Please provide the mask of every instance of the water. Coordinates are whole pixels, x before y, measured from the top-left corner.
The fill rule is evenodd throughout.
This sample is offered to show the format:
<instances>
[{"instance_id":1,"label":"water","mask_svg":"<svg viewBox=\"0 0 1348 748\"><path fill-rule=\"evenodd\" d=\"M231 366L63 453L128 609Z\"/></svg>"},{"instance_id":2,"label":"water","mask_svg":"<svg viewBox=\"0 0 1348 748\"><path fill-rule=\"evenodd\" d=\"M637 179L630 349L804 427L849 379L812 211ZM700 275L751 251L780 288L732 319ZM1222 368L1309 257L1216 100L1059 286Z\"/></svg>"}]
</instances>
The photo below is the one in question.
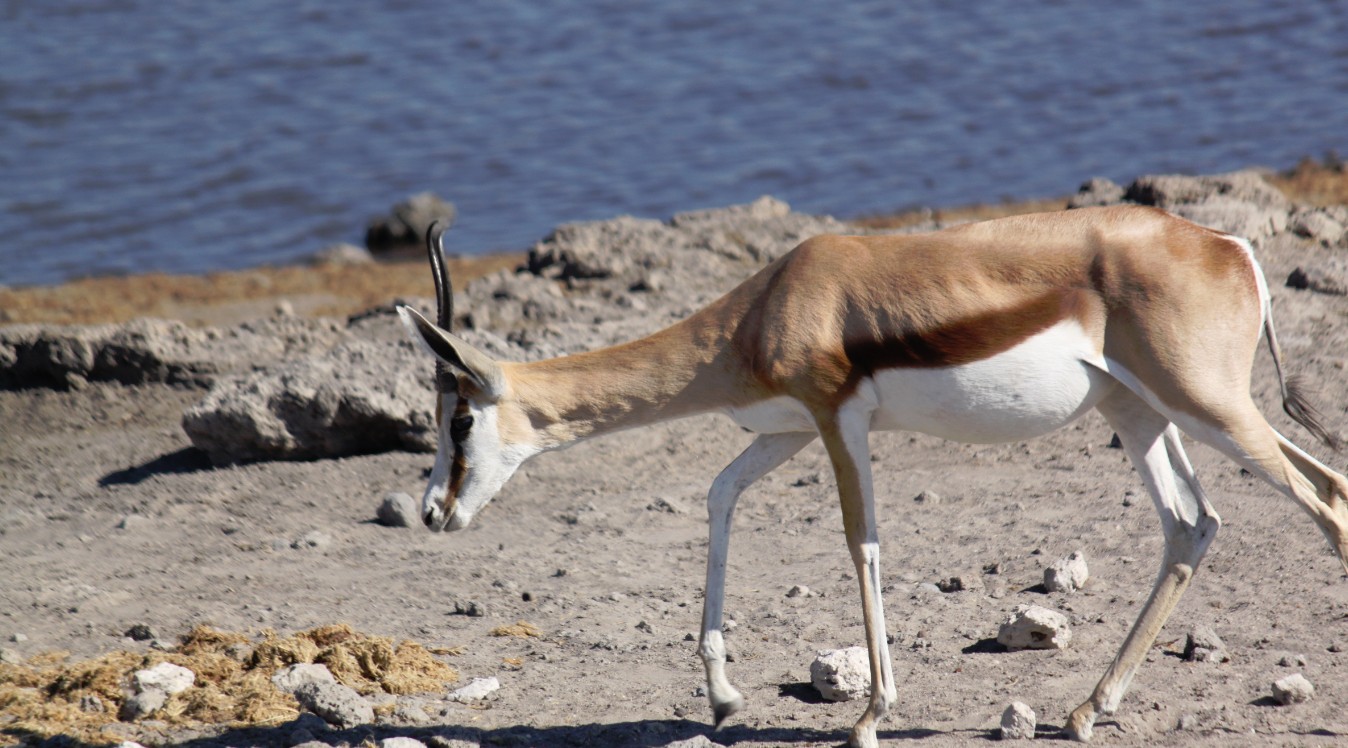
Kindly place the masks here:
<instances>
[{"instance_id":1,"label":"water","mask_svg":"<svg viewBox=\"0 0 1348 748\"><path fill-rule=\"evenodd\" d=\"M1091 175L1124 180L1152 171L1210 173L1253 165L1289 166L1303 156L1348 150L1348 5L1332 0L1141 0L1123 3L1022 0L795 3L707 0L662 3L474 0L152 2L148 0L9 0L0 5L0 284L53 283L74 276L148 271L195 272L291 261L339 240L360 243L366 220L415 191L431 190L458 204L460 220L449 243L459 253L525 249L559 223L627 214L656 217L774 194L800 210L849 216L907 207L1066 194Z\"/></svg>"}]
</instances>

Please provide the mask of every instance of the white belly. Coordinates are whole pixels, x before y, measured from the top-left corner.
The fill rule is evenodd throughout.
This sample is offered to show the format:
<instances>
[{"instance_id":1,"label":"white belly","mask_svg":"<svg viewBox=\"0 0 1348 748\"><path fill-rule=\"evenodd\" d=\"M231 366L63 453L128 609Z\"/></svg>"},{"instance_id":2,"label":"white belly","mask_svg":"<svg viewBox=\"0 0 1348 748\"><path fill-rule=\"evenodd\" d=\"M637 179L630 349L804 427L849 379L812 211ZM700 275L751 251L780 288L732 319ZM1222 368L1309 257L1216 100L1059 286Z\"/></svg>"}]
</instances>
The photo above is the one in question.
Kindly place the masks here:
<instances>
[{"instance_id":1,"label":"white belly","mask_svg":"<svg viewBox=\"0 0 1348 748\"><path fill-rule=\"evenodd\" d=\"M1092 408L1110 389L1115 381L1103 372L1103 362L1083 329L1075 321L1060 323L993 357L966 365L932 369L892 369L876 372L869 393L858 394L875 398L872 430L912 430L962 442L987 443L1027 439L1056 430Z\"/></svg>"},{"instance_id":2,"label":"white belly","mask_svg":"<svg viewBox=\"0 0 1348 748\"><path fill-rule=\"evenodd\" d=\"M985 360L959 366L940 368L903 368L882 370L859 386L855 397L866 398L873 413L871 430L912 430L962 442L989 443L1027 439L1056 430L1092 408L1116 382L1103 372L1104 364L1084 330L1075 322L1064 322L1043 331L1011 349ZM798 401L787 397L778 397L726 412L741 426L760 433L816 430L811 415Z\"/></svg>"}]
</instances>

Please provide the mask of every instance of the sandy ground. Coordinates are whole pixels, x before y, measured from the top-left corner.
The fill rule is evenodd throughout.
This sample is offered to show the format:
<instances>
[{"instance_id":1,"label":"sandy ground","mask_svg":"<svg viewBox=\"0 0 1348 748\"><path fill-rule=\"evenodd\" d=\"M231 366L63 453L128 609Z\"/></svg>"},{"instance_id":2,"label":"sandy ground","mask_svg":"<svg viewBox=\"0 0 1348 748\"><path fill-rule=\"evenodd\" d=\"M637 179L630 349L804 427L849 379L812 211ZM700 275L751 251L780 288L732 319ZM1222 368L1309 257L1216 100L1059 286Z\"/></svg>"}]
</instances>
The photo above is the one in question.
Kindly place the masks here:
<instances>
[{"instance_id":1,"label":"sandy ground","mask_svg":"<svg viewBox=\"0 0 1348 748\"><path fill-rule=\"evenodd\" d=\"M503 687L482 705L454 704L438 692L410 698L431 717L425 724L388 723L317 736L332 745L396 736L449 737L490 745L659 745L704 734L723 745L813 747L841 743L863 704L822 702L807 684L815 651L863 643L860 608L826 457L815 444L748 492L737 515L728 580L730 677L748 698L748 708L712 734L696 647L707 540L703 496L715 475L750 439L722 417L698 417L585 443L529 462L466 532L446 535L376 525L374 509L387 491L421 492L431 456L404 453L211 469L178 427L181 411L203 395L198 390L94 384L76 391L0 391L0 643L24 657L61 649L83 658L118 649L144 650L123 633L141 622L173 640L201 622L236 632L293 631L342 621L370 633L463 651L443 658L468 678L496 675ZM967 447L907 433L873 436L886 600L900 700L879 732L885 745L955 746L989 741L1008 702L1022 700L1040 714L1040 737L1051 737L1104 671L1149 591L1162 549L1155 511L1101 417L1092 413L1071 427L1036 442ZM1099 745L1336 745L1348 737L1348 579L1313 523L1286 501L1203 446L1189 451L1224 521L1223 531L1117 714L1096 727ZM1286 237L1261 248L1286 360L1314 386L1330 428L1348 435L1348 298L1286 289L1281 280L1325 250ZM999 624L1019 603L1038 603L1070 615L1076 638L1067 650L1006 652L993 642ZM111 739L209 746L291 745L296 727L172 729L151 723L109 734ZM1280 413L1270 361L1262 351L1256 367L1256 398L1273 425L1340 470L1347 466ZM1077 549L1086 553L1093 577L1078 594L1048 594L1040 585L1044 567ZM1225 640L1233 659L1223 664L1183 661L1184 633L1208 624ZM1283 708L1269 698L1271 682L1299 670L1317 687L1311 702ZM520 620L535 625L541 638L493 637L490 629ZM918 586L959 575L972 582L967 591L936 594ZM292 543L315 530L331 540L318 548ZM0 740L38 740L0 725ZM265 314L273 297L243 299ZM792 585L807 585L814 595L788 598ZM486 616L457 614L472 601ZM939 494L940 502L914 501L924 491ZM1304 655L1304 668L1278 664Z\"/></svg>"}]
</instances>

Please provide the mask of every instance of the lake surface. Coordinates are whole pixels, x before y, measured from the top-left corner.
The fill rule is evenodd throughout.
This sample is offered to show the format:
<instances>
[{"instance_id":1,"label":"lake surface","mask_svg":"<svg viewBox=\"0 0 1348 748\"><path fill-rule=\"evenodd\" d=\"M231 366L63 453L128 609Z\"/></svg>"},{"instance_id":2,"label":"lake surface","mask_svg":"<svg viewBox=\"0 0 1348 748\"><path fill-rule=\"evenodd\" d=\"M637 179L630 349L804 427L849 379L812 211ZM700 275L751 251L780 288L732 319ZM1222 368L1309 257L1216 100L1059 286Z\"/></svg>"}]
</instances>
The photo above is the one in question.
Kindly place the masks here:
<instances>
[{"instance_id":1,"label":"lake surface","mask_svg":"<svg viewBox=\"0 0 1348 748\"><path fill-rule=\"evenodd\" d=\"M525 249L559 223L627 214L663 218L679 211L778 196L799 210L847 217L902 208L1067 194L1092 175L1120 180L1155 172L1209 173L1257 165L1287 168L1303 156L1348 151L1348 4L1329 0L1142 0L1126 3L1021 0L798 3L710 0L655 3L470 0L152 2L148 0L10 0L0 5L0 284L52 283L76 276L150 271L193 272L291 262L336 241L361 243L367 220L413 192L432 191L457 204L460 219L448 244L462 253Z\"/></svg>"}]
</instances>

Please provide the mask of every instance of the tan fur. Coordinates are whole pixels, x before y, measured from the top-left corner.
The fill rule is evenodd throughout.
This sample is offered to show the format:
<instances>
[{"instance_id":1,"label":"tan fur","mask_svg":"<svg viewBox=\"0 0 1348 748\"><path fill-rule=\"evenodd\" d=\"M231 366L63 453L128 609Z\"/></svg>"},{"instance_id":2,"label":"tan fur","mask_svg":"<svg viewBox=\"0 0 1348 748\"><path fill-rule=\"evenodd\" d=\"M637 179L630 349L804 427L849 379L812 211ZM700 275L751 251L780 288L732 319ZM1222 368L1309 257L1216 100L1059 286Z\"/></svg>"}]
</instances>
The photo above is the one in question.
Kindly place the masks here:
<instances>
[{"instance_id":1,"label":"tan fur","mask_svg":"<svg viewBox=\"0 0 1348 748\"><path fill-rule=\"evenodd\" d=\"M895 236L821 236L809 240L688 319L647 338L605 350L534 363L506 365L516 400L534 424L563 441L638 424L787 395L817 407L836 407L859 379L883 368L951 366L990 357L1069 317L1099 339L1100 351L1168 384L1159 394L1168 405L1190 410L1211 392L1248 391L1249 366L1261 324L1251 268L1239 249L1217 233L1148 207L1109 207L1007 218L926 234Z\"/></svg>"}]
</instances>

